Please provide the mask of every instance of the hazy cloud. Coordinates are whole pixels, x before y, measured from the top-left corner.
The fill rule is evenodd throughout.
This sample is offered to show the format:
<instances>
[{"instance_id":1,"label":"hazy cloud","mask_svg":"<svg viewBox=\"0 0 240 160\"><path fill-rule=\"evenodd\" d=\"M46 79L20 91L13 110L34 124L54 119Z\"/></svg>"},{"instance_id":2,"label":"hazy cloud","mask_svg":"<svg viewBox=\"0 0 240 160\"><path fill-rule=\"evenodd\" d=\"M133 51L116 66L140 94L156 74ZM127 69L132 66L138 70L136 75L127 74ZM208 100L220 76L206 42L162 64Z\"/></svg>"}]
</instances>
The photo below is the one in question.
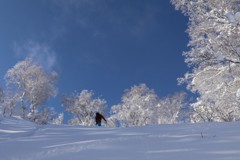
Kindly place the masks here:
<instances>
[{"instance_id":1,"label":"hazy cloud","mask_svg":"<svg viewBox=\"0 0 240 160\"><path fill-rule=\"evenodd\" d=\"M56 65L57 61L56 54L49 46L45 44L41 44L37 42L31 41L29 41L21 45L16 43L14 45L14 49L17 57L25 58L26 57L31 57L34 61L42 66L47 70L52 70Z\"/></svg>"},{"instance_id":2,"label":"hazy cloud","mask_svg":"<svg viewBox=\"0 0 240 160\"><path fill-rule=\"evenodd\" d=\"M140 34L146 31L149 26L154 26L155 21L159 18L159 10L160 6L156 6L155 4L148 1L141 1L138 3L132 3L129 1L120 1L102 0L98 1L94 0L52 0L55 9L58 10L58 16L65 24L74 23L79 26L83 28L91 29L94 35L99 35L96 33L101 33L100 35L104 35L103 31L107 25L112 29L124 29L129 32L133 34Z\"/></svg>"}]
</instances>

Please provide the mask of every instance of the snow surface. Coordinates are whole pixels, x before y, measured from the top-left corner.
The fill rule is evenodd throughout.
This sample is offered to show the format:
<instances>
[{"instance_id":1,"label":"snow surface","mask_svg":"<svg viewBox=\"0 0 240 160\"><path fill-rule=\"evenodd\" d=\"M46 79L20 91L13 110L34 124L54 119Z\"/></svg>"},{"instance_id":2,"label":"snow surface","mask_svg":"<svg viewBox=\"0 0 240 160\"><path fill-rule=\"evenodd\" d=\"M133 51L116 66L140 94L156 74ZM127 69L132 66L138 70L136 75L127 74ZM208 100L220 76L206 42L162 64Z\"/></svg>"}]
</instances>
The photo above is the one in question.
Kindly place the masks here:
<instances>
[{"instance_id":1,"label":"snow surface","mask_svg":"<svg viewBox=\"0 0 240 160\"><path fill-rule=\"evenodd\" d=\"M240 122L230 123L215 123L193 124L164 125L143 127L121 128L93 127L66 126L53 126L55 125L40 126L15 118L10 119L3 119L0 123L0 159L3 160L86 160L171 160L240 160Z\"/></svg>"}]
</instances>

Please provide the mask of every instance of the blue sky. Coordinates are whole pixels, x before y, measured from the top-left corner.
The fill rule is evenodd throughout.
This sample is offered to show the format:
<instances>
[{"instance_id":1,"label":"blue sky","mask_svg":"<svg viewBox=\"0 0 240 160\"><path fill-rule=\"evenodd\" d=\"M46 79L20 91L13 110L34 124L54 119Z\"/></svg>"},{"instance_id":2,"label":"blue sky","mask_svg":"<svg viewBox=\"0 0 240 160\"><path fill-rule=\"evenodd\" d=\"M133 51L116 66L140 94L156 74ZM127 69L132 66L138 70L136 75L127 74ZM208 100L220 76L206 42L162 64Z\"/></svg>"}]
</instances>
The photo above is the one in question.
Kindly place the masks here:
<instances>
[{"instance_id":1,"label":"blue sky","mask_svg":"<svg viewBox=\"0 0 240 160\"><path fill-rule=\"evenodd\" d=\"M179 12L175 10L168 0L0 0L0 85L4 87L5 83L3 78L7 70L26 57L31 56L37 62L44 66L45 70L55 70L59 75L57 86L59 94L51 103L54 107L60 107L59 97L66 92L66 94L85 89L93 90L96 96L103 98L108 102L109 106L119 103L124 90L141 83L145 83L150 88L154 89L160 97L179 91L184 90L186 86L177 86L177 78L183 76L188 69L181 52L187 50L188 37L186 33L187 25L187 17L185 17Z\"/></svg>"}]
</instances>

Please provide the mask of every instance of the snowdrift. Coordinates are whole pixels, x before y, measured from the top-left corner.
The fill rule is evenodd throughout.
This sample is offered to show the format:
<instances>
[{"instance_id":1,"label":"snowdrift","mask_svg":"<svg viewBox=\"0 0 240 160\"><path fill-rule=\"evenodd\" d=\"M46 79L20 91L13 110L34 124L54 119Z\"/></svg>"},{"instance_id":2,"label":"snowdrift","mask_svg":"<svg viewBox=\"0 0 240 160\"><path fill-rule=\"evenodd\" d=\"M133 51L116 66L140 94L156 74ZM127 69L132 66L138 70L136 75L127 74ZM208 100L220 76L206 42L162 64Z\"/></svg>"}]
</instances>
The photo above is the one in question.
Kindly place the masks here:
<instances>
[{"instance_id":1,"label":"snowdrift","mask_svg":"<svg viewBox=\"0 0 240 160\"><path fill-rule=\"evenodd\" d=\"M16 118L4 119L0 122L0 159L5 160L90 160L172 160L236 160L240 159L240 134L239 122L233 123L216 123L194 124L168 125L153 126L126 128L87 127L71 126L55 126L53 125L41 126Z\"/></svg>"}]
</instances>

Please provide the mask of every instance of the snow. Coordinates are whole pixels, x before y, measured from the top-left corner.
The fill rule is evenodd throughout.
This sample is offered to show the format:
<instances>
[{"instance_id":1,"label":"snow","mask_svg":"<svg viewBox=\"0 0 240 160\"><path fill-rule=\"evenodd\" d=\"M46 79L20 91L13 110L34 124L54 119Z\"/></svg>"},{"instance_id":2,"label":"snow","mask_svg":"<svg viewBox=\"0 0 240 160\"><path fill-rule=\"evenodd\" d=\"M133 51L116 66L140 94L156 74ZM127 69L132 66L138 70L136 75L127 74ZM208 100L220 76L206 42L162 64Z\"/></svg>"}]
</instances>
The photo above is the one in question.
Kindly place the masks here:
<instances>
[{"instance_id":1,"label":"snow","mask_svg":"<svg viewBox=\"0 0 240 160\"><path fill-rule=\"evenodd\" d=\"M235 18L238 24L240 23L240 12L238 12L235 14Z\"/></svg>"},{"instance_id":2,"label":"snow","mask_svg":"<svg viewBox=\"0 0 240 160\"><path fill-rule=\"evenodd\" d=\"M165 125L140 127L122 128L92 127L69 126L65 125L57 126L53 125L39 126L25 121L18 118L14 118L8 119L4 118L0 123L0 160L75 160L79 160L83 159L88 160L132 160L136 159L141 160L174 160L178 159L183 160L235 160L240 159L240 134L239 122L229 123L215 123L193 124L187 124Z\"/></svg>"},{"instance_id":3,"label":"snow","mask_svg":"<svg viewBox=\"0 0 240 160\"><path fill-rule=\"evenodd\" d=\"M240 12L238 12L234 14L230 12L226 14L225 14L228 19L230 23L239 24L240 22Z\"/></svg>"},{"instance_id":4,"label":"snow","mask_svg":"<svg viewBox=\"0 0 240 160\"><path fill-rule=\"evenodd\" d=\"M236 94L237 98L240 98L240 89L238 89Z\"/></svg>"}]
</instances>

